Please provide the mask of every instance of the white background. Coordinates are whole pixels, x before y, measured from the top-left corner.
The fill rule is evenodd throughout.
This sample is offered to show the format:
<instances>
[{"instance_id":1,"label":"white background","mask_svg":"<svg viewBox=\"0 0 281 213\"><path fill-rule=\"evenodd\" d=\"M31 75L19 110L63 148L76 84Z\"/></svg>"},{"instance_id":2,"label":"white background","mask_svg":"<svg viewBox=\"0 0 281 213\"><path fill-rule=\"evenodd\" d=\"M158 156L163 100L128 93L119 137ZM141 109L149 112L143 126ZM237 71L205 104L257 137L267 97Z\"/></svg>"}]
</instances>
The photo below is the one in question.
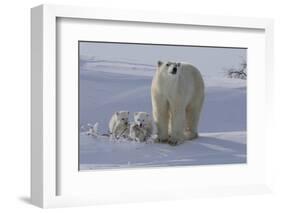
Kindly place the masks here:
<instances>
[{"instance_id":1,"label":"white background","mask_svg":"<svg viewBox=\"0 0 281 213\"><path fill-rule=\"evenodd\" d=\"M29 8L42 3L70 4L75 5L76 1L70 0L42 1L32 0L21 1L17 0L10 0L1 3L0 15L1 29L0 35L1 39L1 69L0 86L1 102L0 106L1 132L0 166L1 170L0 181L0 212L7 212L17 211L36 212L41 210L29 204L30 159L29 155L30 143L30 114L29 110L30 106L30 15ZM192 1L181 0L165 1L153 1L149 0L135 1L115 0L90 1L80 0L79 5L84 6L88 5L92 6L159 11L168 12L182 12L196 14L208 14L275 18L275 76L276 92L275 97L280 99L276 101L275 109L281 109L280 95L281 64L280 60L281 50L281 16L278 1L269 0L255 1L236 0L226 1L220 0L204 1L200 0ZM280 202L281 198L281 174L279 153L281 140L276 134L275 139L272 143L274 158L275 177L274 194L268 195L215 198L196 198L188 200L151 203L125 204L67 209L68 213L80 211L89 212L172 212L181 211L190 212L280 212L281 208ZM277 122L280 118L280 110L276 110L275 115L276 133L277 131ZM66 210L66 209L47 210L47 211L58 212Z\"/></svg>"}]
</instances>

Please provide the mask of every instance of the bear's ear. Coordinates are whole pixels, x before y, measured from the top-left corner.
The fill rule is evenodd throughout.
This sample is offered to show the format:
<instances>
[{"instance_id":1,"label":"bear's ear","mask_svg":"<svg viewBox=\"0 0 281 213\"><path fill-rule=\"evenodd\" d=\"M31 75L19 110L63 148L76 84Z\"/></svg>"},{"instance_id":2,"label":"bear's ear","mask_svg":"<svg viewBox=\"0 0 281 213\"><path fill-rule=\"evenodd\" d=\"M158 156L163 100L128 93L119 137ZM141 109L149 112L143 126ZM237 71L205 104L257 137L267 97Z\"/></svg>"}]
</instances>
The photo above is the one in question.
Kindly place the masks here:
<instances>
[{"instance_id":1,"label":"bear's ear","mask_svg":"<svg viewBox=\"0 0 281 213\"><path fill-rule=\"evenodd\" d=\"M138 113L139 112L135 112L134 115L137 115Z\"/></svg>"},{"instance_id":2,"label":"bear's ear","mask_svg":"<svg viewBox=\"0 0 281 213\"><path fill-rule=\"evenodd\" d=\"M163 62L159 60L158 63L158 67L160 67L163 63Z\"/></svg>"},{"instance_id":3,"label":"bear's ear","mask_svg":"<svg viewBox=\"0 0 281 213\"><path fill-rule=\"evenodd\" d=\"M128 116L129 115L129 111L127 111Z\"/></svg>"},{"instance_id":4,"label":"bear's ear","mask_svg":"<svg viewBox=\"0 0 281 213\"><path fill-rule=\"evenodd\" d=\"M179 67L181 64L182 63L177 63L177 67Z\"/></svg>"},{"instance_id":5,"label":"bear's ear","mask_svg":"<svg viewBox=\"0 0 281 213\"><path fill-rule=\"evenodd\" d=\"M115 113L118 117L119 113L119 112L115 112Z\"/></svg>"}]
</instances>

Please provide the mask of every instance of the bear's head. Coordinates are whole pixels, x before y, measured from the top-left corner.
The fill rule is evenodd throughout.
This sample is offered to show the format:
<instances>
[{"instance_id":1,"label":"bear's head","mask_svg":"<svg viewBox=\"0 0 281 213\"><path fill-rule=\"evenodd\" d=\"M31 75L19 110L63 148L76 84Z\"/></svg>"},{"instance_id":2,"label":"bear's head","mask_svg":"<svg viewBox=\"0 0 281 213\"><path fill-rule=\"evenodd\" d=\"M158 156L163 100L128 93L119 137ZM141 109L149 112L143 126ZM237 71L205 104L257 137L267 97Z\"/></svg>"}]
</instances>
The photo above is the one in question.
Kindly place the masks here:
<instances>
[{"instance_id":1,"label":"bear's head","mask_svg":"<svg viewBox=\"0 0 281 213\"><path fill-rule=\"evenodd\" d=\"M169 62L158 61L158 71L161 72L166 72L166 73L174 75L177 74L179 69L180 69L181 63L176 62L172 62L168 61Z\"/></svg>"},{"instance_id":2,"label":"bear's head","mask_svg":"<svg viewBox=\"0 0 281 213\"><path fill-rule=\"evenodd\" d=\"M148 113L144 112L135 112L134 115L134 120L137 125L142 128L148 125L146 124L149 124L150 120L150 115Z\"/></svg>"},{"instance_id":3,"label":"bear's head","mask_svg":"<svg viewBox=\"0 0 281 213\"><path fill-rule=\"evenodd\" d=\"M120 123L124 125L128 125L129 124L128 119L129 121L129 112L127 111L117 111L119 112L115 112L115 115L118 123Z\"/></svg>"}]
</instances>

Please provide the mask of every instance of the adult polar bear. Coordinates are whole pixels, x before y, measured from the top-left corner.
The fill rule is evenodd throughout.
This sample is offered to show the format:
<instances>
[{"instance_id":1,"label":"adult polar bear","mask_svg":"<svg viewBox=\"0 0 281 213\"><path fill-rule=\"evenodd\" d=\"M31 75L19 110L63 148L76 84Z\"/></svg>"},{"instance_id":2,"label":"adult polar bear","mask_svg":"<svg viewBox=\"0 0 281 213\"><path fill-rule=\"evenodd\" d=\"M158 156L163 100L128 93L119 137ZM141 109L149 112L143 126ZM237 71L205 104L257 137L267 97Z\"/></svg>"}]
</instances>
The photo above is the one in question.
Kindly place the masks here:
<instances>
[{"instance_id":1,"label":"adult polar bear","mask_svg":"<svg viewBox=\"0 0 281 213\"><path fill-rule=\"evenodd\" d=\"M166 62L159 61L158 66L152 81L151 92L153 112L153 117L157 127L158 135L158 140L161 142L168 142L173 145L174 145L185 140L190 140L199 136L197 130L200 114L204 99L204 83L201 74L197 68L189 64L184 63Z\"/></svg>"}]
</instances>

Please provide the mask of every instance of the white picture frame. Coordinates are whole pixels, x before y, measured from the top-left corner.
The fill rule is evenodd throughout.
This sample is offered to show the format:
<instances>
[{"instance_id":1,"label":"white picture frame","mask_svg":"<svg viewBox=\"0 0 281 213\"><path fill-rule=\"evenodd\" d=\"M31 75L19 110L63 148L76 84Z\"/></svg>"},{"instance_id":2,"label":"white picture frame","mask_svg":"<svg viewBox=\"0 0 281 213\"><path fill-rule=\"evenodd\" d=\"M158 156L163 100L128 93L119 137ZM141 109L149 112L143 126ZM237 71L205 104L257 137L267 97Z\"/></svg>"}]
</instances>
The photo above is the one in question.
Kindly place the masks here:
<instances>
[{"instance_id":1,"label":"white picture frame","mask_svg":"<svg viewBox=\"0 0 281 213\"><path fill-rule=\"evenodd\" d=\"M150 200L162 200L214 195L248 194L270 192L270 180L271 176L269 161L267 161L268 154L264 148L270 145L270 137L272 114L261 116L263 126L256 124L255 130L259 131L259 136L252 133L248 139L252 145L255 141L260 141L260 148L256 150L250 146L250 152L260 152L257 156L258 162L262 162L260 166L255 165L254 174L257 178L252 183L232 180L224 183L215 183L208 186L195 181L191 186L186 184L182 178L177 179L177 184L168 184L164 181L160 181L154 188L151 186L147 187L143 184L136 185L127 182L129 186L112 190L104 190L109 176L114 173L118 180L128 180L128 176L138 180L144 179L148 174L157 179L164 175L166 179L173 178L180 174L187 175L191 170L184 167L178 168L168 168L133 169L118 171L106 171L83 173L83 179L88 181L94 178L99 181L96 194L84 193L86 189L77 194L61 194L59 190L61 182L60 174L64 164L59 164L60 154L59 149L61 148L56 142L58 138L57 125L57 108L58 102L57 89L60 82L57 78L57 44L56 40L57 32L57 18L71 19L111 21L139 23L150 23L167 27L179 26L197 26L209 28L227 29L229 31L236 29L249 30L253 29L262 32L263 36L261 39L264 43L264 56L261 71L261 76L252 77L252 82L249 83L250 91L253 91L254 81L263 83L259 90L261 98L257 102L259 106L255 112L260 113L271 111L273 103L271 92L273 88L273 21L269 19L206 16L200 15L154 13L142 11L125 11L108 9L67 6L42 5L31 9L31 56L32 60L31 73L32 90L31 117L31 199L32 203L43 208L65 206L88 205L103 203L108 203ZM222 166L195 168L197 171L192 180L201 179L200 175L204 176L214 171L220 173L223 168L230 173L249 173L250 167L238 165L226 168ZM69 177L68 188L72 184L75 191L75 178ZM255 102L257 97L251 92L252 96L247 99L251 102ZM255 123L254 116L250 115L250 119ZM248 109L254 104L249 104ZM120 182L120 186L125 183ZM112 183L107 186L112 187ZM148 192L150 187L152 191Z\"/></svg>"}]
</instances>

